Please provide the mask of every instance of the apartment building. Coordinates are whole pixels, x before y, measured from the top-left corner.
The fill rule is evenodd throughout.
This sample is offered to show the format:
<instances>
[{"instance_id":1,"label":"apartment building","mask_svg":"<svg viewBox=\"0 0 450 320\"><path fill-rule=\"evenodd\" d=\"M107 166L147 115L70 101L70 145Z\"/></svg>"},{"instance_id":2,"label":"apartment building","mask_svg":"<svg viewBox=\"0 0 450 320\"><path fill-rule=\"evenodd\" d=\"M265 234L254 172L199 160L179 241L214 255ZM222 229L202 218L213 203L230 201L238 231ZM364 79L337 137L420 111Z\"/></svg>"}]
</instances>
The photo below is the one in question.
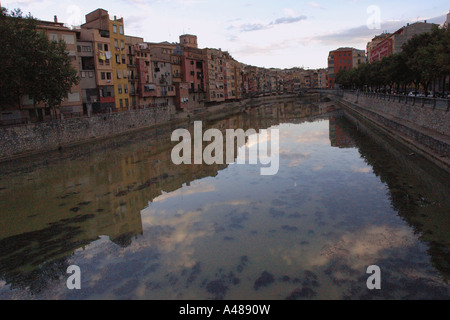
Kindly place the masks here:
<instances>
[{"instance_id":1,"label":"apartment building","mask_svg":"<svg viewBox=\"0 0 450 320\"><path fill-rule=\"evenodd\" d=\"M371 44L371 49L369 57L369 63L373 63L391 55L396 54L402 52L402 46L410 40L416 35L432 32L433 27L438 25L429 23L425 20L424 22L418 22L410 24L409 23L405 26L399 29L395 32L391 34L386 34L382 36L386 37L375 45Z\"/></svg>"},{"instance_id":2,"label":"apartment building","mask_svg":"<svg viewBox=\"0 0 450 320\"><path fill-rule=\"evenodd\" d=\"M221 49L215 49L205 48L204 51L204 55L206 58L207 65L206 82L207 86L206 99L207 102L225 102L225 84L226 62L224 52L221 51Z\"/></svg>"},{"instance_id":3,"label":"apartment building","mask_svg":"<svg viewBox=\"0 0 450 320\"><path fill-rule=\"evenodd\" d=\"M125 45L127 53L128 84L128 88L130 99L130 109L137 109L141 106L138 89L139 85L139 80L137 68L137 55L141 53L139 45L144 43L144 39L140 37L125 36Z\"/></svg>"},{"instance_id":4,"label":"apartment building","mask_svg":"<svg viewBox=\"0 0 450 320\"><path fill-rule=\"evenodd\" d=\"M182 70L182 75L183 83L186 83L188 87L188 103L187 108L190 110L196 109L205 105L208 85L207 72L207 63L205 58L204 51L193 46L188 47L183 47ZM183 42L182 37L180 41L182 44Z\"/></svg>"},{"instance_id":5,"label":"apartment building","mask_svg":"<svg viewBox=\"0 0 450 320\"><path fill-rule=\"evenodd\" d=\"M81 92L83 107L83 113L87 115L93 114L94 106L98 105L99 98L99 94L97 89L96 72L95 65L94 46L92 41L82 41L80 32L77 32L77 49L78 61L80 73L80 79Z\"/></svg>"},{"instance_id":6,"label":"apartment building","mask_svg":"<svg viewBox=\"0 0 450 320\"><path fill-rule=\"evenodd\" d=\"M107 82L109 88L103 88L100 90L106 90L106 97L104 91L102 98L109 98L108 102L112 108L112 98L114 98L114 109L118 111L125 111L130 109L130 97L128 87L128 69L126 60L127 56L125 45L125 40L124 22L123 18L118 19L115 17L111 21L108 11L102 9L98 9L86 15L86 23L81 26L82 29L90 30L93 35L97 46L96 53L99 61L98 66L104 65L112 68L112 71L100 71L100 79ZM112 86L114 94L110 95L111 86ZM103 44L103 50L100 48Z\"/></svg>"},{"instance_id":7,"label":"apartment building","mask_svg":"<svg viewBox=\"0 0 450 320\"><path fill-rule=\"evenodd\" d=\"M366 61L365 54L365 50L360 50L353 48L340 48L330 52L328 59L328 87L334 89L335 85L335 78L337 74L341 71L350 70L357 67Z\"/></svg>"},{"instance_id":8,"label":"apartment building","mask_svg":"<svg viewBox=\"0 0 450 320\"><path fill-rule=\"evenodd\" d=\"M12 124L16 120L23 122L29 121L34 122L39 120L37 119L46 120L68 117L78 116L83 114L83 109L81 89L81 83L73 86L68 95L55 110L42 103L37 105L37 112L34 108L34 101L27 95L22 96L21 100L20 109L2 113L2 120L12 120ZM67 52L71 60L72 66L80 76L80 68L77 55L77 32L64 26L64 24L57 21L57 16L54 22L46 21L38 21L37 28L39 32L44 32L50 41L65 41Z\"/></svg>"},{"instance_id":9,"label":"apartment building","mask_svg":"<svg viewBox=\"0 0 450 320\"><path fill-rule=\"evenodd\" d=\"M377 47L377 45L388 38L393 34L390 33L383 33L381 34L376 36L368 43L366 48L367 54L367 61L369 61L369 63L372 63L374 58L373 50Z\"/></svg>"}]
</instances>

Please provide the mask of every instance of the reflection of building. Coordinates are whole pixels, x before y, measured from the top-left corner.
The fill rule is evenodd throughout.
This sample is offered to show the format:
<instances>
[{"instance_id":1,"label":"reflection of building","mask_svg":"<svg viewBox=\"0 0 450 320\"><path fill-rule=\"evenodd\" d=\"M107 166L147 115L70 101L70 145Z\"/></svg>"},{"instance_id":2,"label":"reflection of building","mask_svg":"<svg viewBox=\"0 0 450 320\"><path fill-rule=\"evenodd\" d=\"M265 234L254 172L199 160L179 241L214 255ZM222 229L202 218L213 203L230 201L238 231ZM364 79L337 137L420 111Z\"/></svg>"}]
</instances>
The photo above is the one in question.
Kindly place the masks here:
<instances>
[{"instance_id":1,"label":"reflection of building","mask_svg":"<svg viewBox=\"0 0 450 320\"><path fill-rule=\"evenodd\" d=\"M330 120L329 130L329 134L331 145L332 147L345 148L355 148L355 144L351 137L347 134L343 127L344 123L342 120L342 117L331 117Z\"/></svg>"}]
</instances>

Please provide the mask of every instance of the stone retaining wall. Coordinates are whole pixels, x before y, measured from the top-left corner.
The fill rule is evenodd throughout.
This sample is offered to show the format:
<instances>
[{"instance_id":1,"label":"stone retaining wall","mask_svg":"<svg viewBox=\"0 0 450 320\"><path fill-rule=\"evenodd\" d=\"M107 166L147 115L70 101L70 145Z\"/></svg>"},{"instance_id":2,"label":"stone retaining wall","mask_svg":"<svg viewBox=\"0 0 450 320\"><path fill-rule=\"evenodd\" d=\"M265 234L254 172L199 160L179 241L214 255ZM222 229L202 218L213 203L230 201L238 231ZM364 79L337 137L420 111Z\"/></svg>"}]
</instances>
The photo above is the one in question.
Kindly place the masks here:
<instances>
[{"instance_id":1,"label":"stone retaining wall","mask_svg":"<svg viewBox=\"0 0 450 320\"><path fill-rule=\"evenodd\" d=\"M346 92L341 100L345 108L348 108L386 130L396 139L410 146L412 149L436 163L446 170L450 170L450 114L446 104L417 103L417 100L409 99L410 103L400 102L393 99L384 99L379 96L372 96L368 94L359 94Z\"/></svg>"},{"instance_id":2,"label":"stone retaining wall","mask_svg":"<svg viewBox=\"0 0 450 320\"><path fill-rule=\"evenodd\" d=\"M188 114L176 115L174 109L170 107L158 107L154 108L143 109L111 114L99 115L88 117L73 118L48 122L2 127L0 125L0 161L7 160L43 152L55 150L61 147L65 147L108 138L138 130L188 119ZM244 100L237 102L213 106L205 109L200 113L191 117L191 119L207 118L215 114L223 114L237 112L242 108L284 99L295 99L296 95L285 95L278 97L266 97Z\"/></svg>"}]
</instances>

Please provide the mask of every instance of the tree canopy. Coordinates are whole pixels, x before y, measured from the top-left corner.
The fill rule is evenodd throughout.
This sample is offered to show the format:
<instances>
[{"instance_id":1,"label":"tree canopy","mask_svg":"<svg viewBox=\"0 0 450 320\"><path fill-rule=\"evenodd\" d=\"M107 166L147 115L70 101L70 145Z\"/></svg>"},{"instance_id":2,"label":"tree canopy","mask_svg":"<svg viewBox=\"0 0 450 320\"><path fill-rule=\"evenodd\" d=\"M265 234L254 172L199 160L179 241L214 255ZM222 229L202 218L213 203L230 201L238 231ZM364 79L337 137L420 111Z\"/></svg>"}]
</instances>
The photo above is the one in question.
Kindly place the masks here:
<instances>
[{"instance_id":1,"label":"tree canopy","mask_svg":"<svg viewBox=\"0 0 450 320\"><path fill-rule=\"evenodd\" d=\"M38 21L30 15L26 16L18 9L11 12L1 7L0 22L0 36L3 48L0 52L0 96L0 106L19 106L21 97L26 94L30 96L36 104L42 103L54 108L59 105L67 96L73 86L80 81L76 71L71 64L71 60L66 51L66 44L62 41L57 42L49 41L45 33L37 31Z\"/></svg>"},{"instance_id":2,"label":"tree canopy","mask_svg":"<svg viewBox=\"0 0 450 320\"><path fill-rule=\"evenodd\" d=\"M337 74L335 82L339 84L345 88L370 89L374 90L388 87L397 91L405 91L408 86L413 85L416 89L422 86L427 94L431 84L435 81L442 80L444 84L443 89L444 92L445 82L450 73L450 29L435 27L431 33L425 33L415 36L403 45L401 53L394 54L384 58L380 61L369 64L364 64L355 69L342 71Z\"/></svg>"}]
</instances>

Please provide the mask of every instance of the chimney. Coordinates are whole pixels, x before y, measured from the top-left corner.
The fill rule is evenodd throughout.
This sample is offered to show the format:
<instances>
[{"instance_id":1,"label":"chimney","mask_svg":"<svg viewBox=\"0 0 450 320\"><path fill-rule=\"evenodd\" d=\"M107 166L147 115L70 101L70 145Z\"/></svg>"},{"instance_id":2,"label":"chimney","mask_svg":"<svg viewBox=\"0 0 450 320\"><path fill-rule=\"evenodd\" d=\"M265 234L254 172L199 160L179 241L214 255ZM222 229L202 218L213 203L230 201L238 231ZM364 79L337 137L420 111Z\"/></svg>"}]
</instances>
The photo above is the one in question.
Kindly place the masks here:
<instances>
[{"instance_id":1,"label":"chimney","mask_svg":"<svg viewBox=\"0 0 450 320\"><path fill-rule=\"evenodd\" d=\"M118 20L117 19L117 16L114 16L114 21Z\"/></svg>"},{"instance_id":2,"label":"chimney","mask_svg":"<svg viewBox=\"0 0 450 320\"><path fill-rule=\"evenodd\" d=\"M427 23L427 20L424 20L424 23Z\"/></svg>"},{"instance_id":3,"label":"chimney","mask_svg":"<svg viewBox=\"0 0 450 320\"><path fill-rule=\"evenodd\" d=\"M57 23L58 23L58 19L56 14L54 17L54 22Z\"/></svg>"}]
</instances>

